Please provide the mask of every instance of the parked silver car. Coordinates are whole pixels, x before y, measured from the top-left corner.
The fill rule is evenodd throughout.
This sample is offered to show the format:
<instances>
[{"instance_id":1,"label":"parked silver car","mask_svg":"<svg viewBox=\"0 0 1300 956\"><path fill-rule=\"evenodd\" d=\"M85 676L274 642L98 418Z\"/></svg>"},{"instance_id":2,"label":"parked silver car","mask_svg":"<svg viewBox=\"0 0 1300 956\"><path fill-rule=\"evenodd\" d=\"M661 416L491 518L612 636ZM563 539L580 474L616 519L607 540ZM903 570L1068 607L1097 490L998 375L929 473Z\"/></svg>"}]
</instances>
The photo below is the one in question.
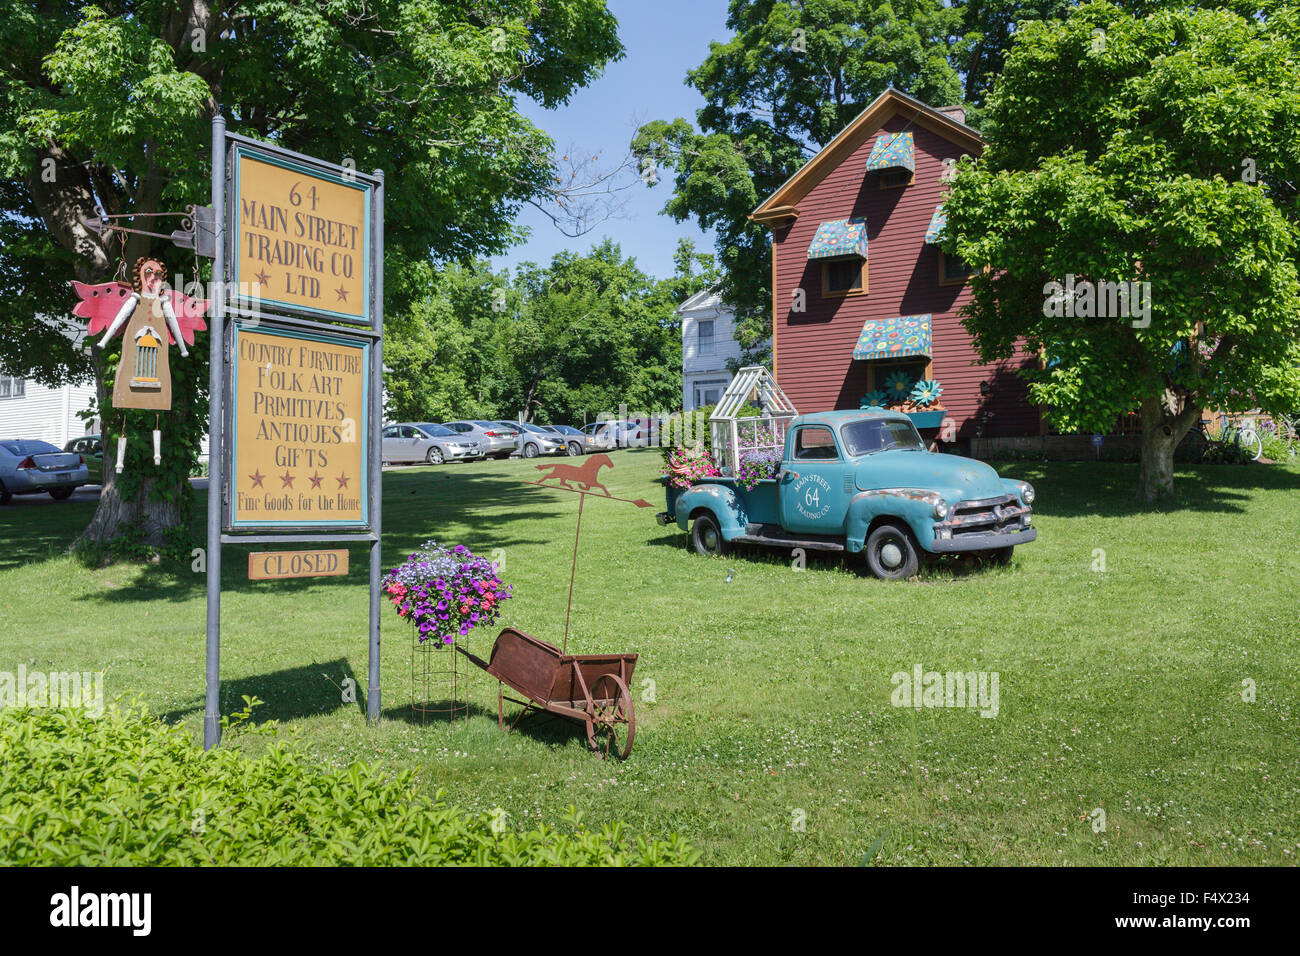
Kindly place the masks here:
<instances>
[{"instance_id":1,"label":"parked silver car","mask_svg":"<svg viewBox=\"0 0 1300 956\"><path fill-rule=\"evenodd\" d=\"M523 431L519 439L521 454L528 459L543 455L566 454L566 445L564 436L551 432L536 424L519 422L514 424Z\"/></svg>"},{"instance_id":2,"label":"parked silver car","mask_svg":"<svg viewBox=\"0 0 1300 956\"><path fill-rule=\"evenodd\" d=\"M650 422L645 420L611 421L606 423L612 433L616 447L627 448L647 447L663 443L663 430L652 430Z\"/></svg>"},{"instance_id":3,"label":"parked silver car","mask_svg":"<svg viewBox=\"0 0 1300 956\"><path fill-rule=\"evenodd\" d=\"M64 452L48 442L26 439L0 440L0 505L8 505L15 494L49 493L54 500L65 500L71 496L76 487L89 483L88 469L82 456L78 453Z\"/></svg>"},{"instance_id":4,"label":"parked silver car","mask_svg":"<svg viewBox=\"0 0 1300 956\"><path fill-rule=\"evenodd\" d=\"M445 427L457 433L463 438L478 442L485 456L501 459L509 457L517 448L516 433L514 429L505 428L501 422L481 420L462 420L443 423Z\"/></svg>"},{"instance_id":5,"label":"parked silver car","mask_svg":"<svg viewBox=\"0 0 1300 956\"><path fill-rule=\"evenodd\" d=\"M584 426L581 431L585 438L585 445L588 452L597 451L606 451L614 449L616 445L614 431L607 422L596 422Z\"/></svg>"},{"instance_id":6,"label":"parked silver car","mask_svg":"<svg viewBox=\"0 0 1300 956\"><path fill-rule=\"evenodd\" d=\"M573 426L565 425L548 425L542 427L562 438L565 443L566 452L570 456L577 456L587 453L589 449L585 434Z\"/></svg>"},{"instance_id":7,"label":"parked silver car","mask_svg":"<svg viewBox=\"0 0 1300 956\"><path fill-rule=\"evenodd\" d=\"M470 460L482 457L482 452L477 442L465 438L448 429L433 423L396 423L383 428L381 457L384 462L413 462L422 461L432 464L439 464L449 460Z\"/></svg>"}]
</instances>

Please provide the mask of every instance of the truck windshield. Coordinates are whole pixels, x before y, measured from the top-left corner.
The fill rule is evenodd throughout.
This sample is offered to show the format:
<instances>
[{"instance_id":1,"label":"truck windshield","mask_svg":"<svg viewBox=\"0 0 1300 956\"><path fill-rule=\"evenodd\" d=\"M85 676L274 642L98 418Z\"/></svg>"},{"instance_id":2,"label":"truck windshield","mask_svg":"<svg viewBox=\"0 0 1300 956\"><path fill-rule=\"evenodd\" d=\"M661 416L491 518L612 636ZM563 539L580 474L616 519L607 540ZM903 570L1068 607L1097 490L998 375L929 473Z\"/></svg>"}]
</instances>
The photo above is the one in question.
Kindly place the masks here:
<instances>
[{"instance_id":1,"label":"truck windshield","mask_svg":"<svg viewBox=\"0 0 1300 956\"><path fill-rule=\"evenodd\" d=\"M842 426L841 435L849 455L857 456L890 449L924 451L924 445L913 424L909 421L882 419L866 419Z\"/></svg>"}]
</instances>

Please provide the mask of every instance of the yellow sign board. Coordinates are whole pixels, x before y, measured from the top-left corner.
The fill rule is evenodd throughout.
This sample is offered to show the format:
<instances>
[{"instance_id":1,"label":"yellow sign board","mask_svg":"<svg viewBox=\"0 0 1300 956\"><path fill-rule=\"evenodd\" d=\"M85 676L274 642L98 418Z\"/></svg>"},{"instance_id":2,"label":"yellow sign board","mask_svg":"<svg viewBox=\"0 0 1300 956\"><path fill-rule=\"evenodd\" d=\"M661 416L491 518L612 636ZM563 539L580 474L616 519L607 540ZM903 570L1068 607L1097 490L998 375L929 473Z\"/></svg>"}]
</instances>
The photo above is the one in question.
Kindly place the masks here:
<instances>
[{"instance_id":1,"label":"yellow sign board","mask_svg":"<svg viewBox=\"0 0 1300 956\"><path fill-rule=\"evenodd\" d=\"M368 340L259 325L255 328L236 326L232 335L229 473L226 486L230 497L228 528L336 528L368 525L368 413L370 345Z\"/></svg>"},{"instance_id":2,"label":"yellow sign board","mask_svg":"<svg viewBox=\"0 0 1300 956\"><path fill-rule=\"evenodd\" d=\"M291 161L282 157L239 145L234 151L234 192L232 206L233 278L240 296L264 308L293 310L325 318L365 323L370 321L370 230L371 188L369 183Z\"/></svg>"},{"instance_id":3,"label":"yellow sign board","mask_svg":"<svg viewBox=\"0 0 1300 956\"><path fill-rule=\"evenodd\" d=\"M346 576L349 570L349 553L347 549L258 552L249 554L248 576L250 580L262 580L320 576Z\"/></svg>"}]
</instances>

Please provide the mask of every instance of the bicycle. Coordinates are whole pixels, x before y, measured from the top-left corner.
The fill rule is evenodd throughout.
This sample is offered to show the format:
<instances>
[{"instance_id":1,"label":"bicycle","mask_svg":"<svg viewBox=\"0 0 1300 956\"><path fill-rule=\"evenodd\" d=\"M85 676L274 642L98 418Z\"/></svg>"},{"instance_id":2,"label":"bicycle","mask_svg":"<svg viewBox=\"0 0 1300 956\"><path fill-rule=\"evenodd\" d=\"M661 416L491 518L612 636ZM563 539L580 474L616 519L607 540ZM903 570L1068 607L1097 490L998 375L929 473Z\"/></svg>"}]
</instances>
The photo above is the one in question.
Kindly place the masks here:
<instances>
[{"instance_id":1,"label":"bicycle","mask_svg":"<svg viewBox=\"0 0 1300 956\"><path fill-rule=\"evenodd\" d=\"M1295 413L1273 415L1277 435L1281 438L1288 441L1300 438L1300 412Z\"/></svg>"},{"instance_id":2,"label":"bicycle","mask_svg":"<svg viewBox=\"0 0 1300 956\"><path fill-rule=\"evenodd\" d=\"M1232 419L1224 416L1217 443L1226 445L1230 442L1236 444L1251 461L1258 461L1263 455L1263 443L1253 419ZM1203 461L1213 440L1206 429L1214 423L1209 419L1202 419L1191 428L1175 450L1175 459L1184 462L1199 463Z\"/></svg>"}]
</instances>

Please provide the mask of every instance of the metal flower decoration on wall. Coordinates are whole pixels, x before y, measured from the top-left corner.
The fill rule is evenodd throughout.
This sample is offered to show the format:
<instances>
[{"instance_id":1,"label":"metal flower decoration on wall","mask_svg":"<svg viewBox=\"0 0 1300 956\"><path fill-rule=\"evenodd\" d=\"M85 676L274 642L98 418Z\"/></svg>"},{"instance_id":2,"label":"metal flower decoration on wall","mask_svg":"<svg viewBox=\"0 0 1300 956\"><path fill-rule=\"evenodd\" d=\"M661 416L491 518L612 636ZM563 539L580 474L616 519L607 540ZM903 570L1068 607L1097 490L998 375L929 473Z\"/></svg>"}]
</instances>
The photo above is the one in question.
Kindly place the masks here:
<instances>
[{"instance_id":1,"label":"metal flower decoration on wall","mask_svg":"<svg viewBox=\"0 0 1300 956\"><path fill-rule=\"evenodd\" d=\"M889 397L888 393L882 390L874 390L866 393L860 400L860 408L881 407L885 407L889 401Z\"/></svg>"},{"instance_id":2,"label":"metal flower decoration on wall","mask_svg":"<svg viewBox=\"0 0 1300 956\"><path fill-rule=\"evenodd\" d=\"M927 407L936 403L942 393L942 388L938 380L921 380L916 382L910 393L910 400L919 407Z\"/></svg>"},{"instance_id":3,"label":"metal flower decoration on wall","mask_svg":"<svg viewBox=\"0 0 1300 956\"><path fill-rule=\"evenodd\" d=\"M888 401L892 404L901 404L907 401L915 381L908 373L902 370L898 370L888 376L885 380L885 390L888 396Z\"/></svg>"}]
</instances>

